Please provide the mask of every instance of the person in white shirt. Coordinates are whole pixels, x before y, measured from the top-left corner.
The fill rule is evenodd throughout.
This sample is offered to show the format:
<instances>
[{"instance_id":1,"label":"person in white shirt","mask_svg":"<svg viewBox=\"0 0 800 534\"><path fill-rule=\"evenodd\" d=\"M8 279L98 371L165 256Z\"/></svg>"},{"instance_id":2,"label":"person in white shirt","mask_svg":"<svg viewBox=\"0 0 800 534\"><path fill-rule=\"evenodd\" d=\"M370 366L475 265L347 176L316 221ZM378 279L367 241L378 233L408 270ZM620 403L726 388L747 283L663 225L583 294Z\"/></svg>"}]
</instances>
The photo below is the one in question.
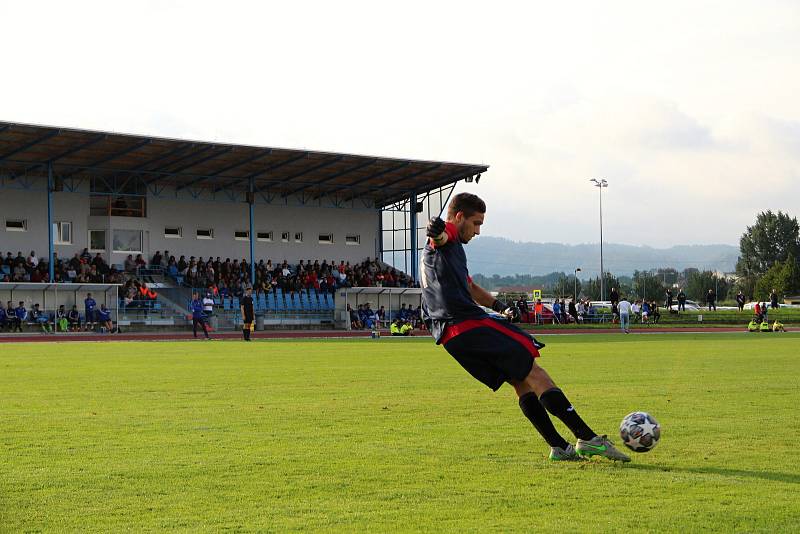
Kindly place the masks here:
<instances>
[{"instance_id":1,"label":"person in white shirt","mask_svg":"<svg viewBox=\"0 0 800 534\"><path fill-rule=\"evenodd\" d=\"M211 317L213 314L214 301L211 297L211 295L207 293L202 302L204 314L208 317Z\"/></svg>"},{"instance_id":2,"label":"person in white shirt","mask_svg":"<svg viewBox=\"0 0 800 534\"><path fill-rule=\"evenodd\" d=\"M620 323L621 329L625 334L629 333L630 315L632 307L631 303L627 299L622 297L618 304L618 308L620 319Z\"/></svg>"}]
</instances>

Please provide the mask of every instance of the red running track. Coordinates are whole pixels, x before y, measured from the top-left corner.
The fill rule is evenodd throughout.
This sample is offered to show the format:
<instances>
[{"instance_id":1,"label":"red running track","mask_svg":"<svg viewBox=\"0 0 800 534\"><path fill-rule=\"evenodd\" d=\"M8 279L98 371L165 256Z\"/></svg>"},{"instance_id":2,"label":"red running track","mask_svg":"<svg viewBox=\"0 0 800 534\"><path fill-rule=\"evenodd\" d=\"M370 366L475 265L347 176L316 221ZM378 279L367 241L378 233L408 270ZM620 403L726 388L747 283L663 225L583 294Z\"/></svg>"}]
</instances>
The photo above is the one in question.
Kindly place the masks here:
<instances>
[{"instance_id":1,"label":"red running track","mask_svg":"<svg viewBox=\"0 0 800 534\"><path fill-rule=\"evenodd\" d=\"M191 332L140 333L102 334L86 333L32 334L28 333L14 334L0 334L0 343L9 342L42 342L129 341L177 341L194 339ZM252 339L314 339L337 338L361 338L370 337L370 331L310 330L300 330L296 331L270 331L252 332ZM631 334L690 333L718 333L745 332L745 328L737 327L706 328L700 327L689 327L685 328L664 328L641 330L633 330ZM594 334L623 334L619 329L566 329L562 330L528 331L538 336L551 335ZM214 332L211 339L241 340L242 336L240 332ZM415 331L415 337L428 337L427 332ZM381 337L391 337L388 331L381 331ZM202 335L196 339L202 342Z\"/></svg>"}]
</instances>

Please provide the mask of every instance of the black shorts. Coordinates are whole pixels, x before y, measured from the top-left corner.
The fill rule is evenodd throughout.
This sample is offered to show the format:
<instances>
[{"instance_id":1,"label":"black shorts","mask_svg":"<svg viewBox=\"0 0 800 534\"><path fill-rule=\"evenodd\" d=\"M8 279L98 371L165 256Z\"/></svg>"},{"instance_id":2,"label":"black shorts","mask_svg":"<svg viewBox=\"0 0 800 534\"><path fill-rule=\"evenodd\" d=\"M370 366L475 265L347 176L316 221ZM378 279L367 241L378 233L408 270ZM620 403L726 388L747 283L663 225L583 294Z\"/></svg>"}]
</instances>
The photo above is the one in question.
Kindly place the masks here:
<instances>
[{"instance_id":1,"label":"black shorts","mask_svg":"<svg viewBox=\"0 0 800 534\"><path fill-rule=\"evenodd\" d=\"M448 327L442 340L445 349L468 372L475 378L493 390L498 390L504 382L511 380L518 381L523 380L531 371L535 358L539 356L538 348L544 346L535 342L531 335L505 320L490 318L464 321Z\"/></svg>"}]
</instances>

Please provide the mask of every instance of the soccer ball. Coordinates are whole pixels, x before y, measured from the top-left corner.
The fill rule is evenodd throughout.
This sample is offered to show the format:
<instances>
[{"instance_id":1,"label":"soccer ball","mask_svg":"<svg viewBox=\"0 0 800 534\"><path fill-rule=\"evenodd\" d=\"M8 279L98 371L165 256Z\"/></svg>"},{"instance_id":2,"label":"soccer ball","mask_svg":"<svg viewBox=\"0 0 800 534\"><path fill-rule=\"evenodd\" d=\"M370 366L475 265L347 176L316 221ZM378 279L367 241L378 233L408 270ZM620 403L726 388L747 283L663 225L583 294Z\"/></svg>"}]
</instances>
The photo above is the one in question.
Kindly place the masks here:
<instances>
[{"instance_id":1,"label":"soccer ball","mask_svg":"<svg viewBox=\"0 0 800 534\"><path fill-rule=\"evenodd\" d=\"M622 421L620 427L620 436L625 446L636 452L647 452L653 449L657 444L661 436L661 428L658 422L649 414L645 412L634 412L627 415Z\"/></svg>"}]
</instances>

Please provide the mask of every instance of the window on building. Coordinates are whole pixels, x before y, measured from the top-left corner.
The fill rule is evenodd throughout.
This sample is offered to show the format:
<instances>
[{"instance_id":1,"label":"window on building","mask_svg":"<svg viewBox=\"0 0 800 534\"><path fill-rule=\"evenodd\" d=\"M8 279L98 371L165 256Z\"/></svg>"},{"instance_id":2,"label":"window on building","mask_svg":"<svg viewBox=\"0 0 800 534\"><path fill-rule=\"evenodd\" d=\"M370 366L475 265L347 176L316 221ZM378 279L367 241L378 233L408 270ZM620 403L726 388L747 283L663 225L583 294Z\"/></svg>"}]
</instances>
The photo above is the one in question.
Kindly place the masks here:
<instances>
[{"instance_id":1,"label":"window on building","mask_svg":"<svg viewBox=\"0 0 800 534\"><path fill-rule=\"evenodd\" d=\"M105 252L106 248L106 230L89 230L89 247L90 251L95 252Z\"/></svg>"},{"instance_id":2,"label":"window on building","mask_svg":"<svg viewBox=\"0 0 800 534\"><path fill-rule=\"evenodd\" d=\"M290 233L288 232L282 232L281 237L282 242L289 242L290 238Z\"/></svg>"},{"instance_id":3,"label":"window on building","mask_svg":"<svg viewBox=\"0 0 800 534\"><path fill-rule=\"evenodd\" d=\"M164 232L164 238L182 238L182 227L165 227Z\"/></svg>"},{"instance_id":4,"label":"window on building","mask_svg":"<svg viewBox=\"0 0 800 534\"><path fill-rule=\"evenodd\" d=\"M213 229L208 228L210 229L197 229L196 232L196 238L199 239L213 239Z\"/></svg>"},{"instance_id":5,"label":"window on building","mask_svg":"<svg viewBox=\"0 0 800 534\"><path fill-rule=\"evenodd\" d=\"M274 232L271 231L267 232L258 232L257 235L257 239L258 241L267 242L272 242L273 238L273 233Z\"/></svg>"},{"instance_id":6,"label":"window on building","mask_svg":"<svg viewBox=\"0 0 800 534\"><path fill-rule=\"evenodd\" d=\"M294 237L294 241L300 243L303 241L303 233L301 232L295 232Z\"/></svg>"},{"instance_id":7,"label":"window on building","mask_svg":"<svg viewBox=\"0 0 800 534\"><path fill-rule=\"evenodd\" d=\"M321 244L333 244L334 240L333 239L333 234L319 234L318 239L318 243Z\"/></svg>"},{"instance_id":8,"label":"window on building","mask_svg":"<svg viewBox=\"0 0 800 534\"><path fill-rule=\"evenodd\" d=\"M125 230L115 229L113 232L113 244L112 248L114 252L138 253L142 252L142 230Z\"/></svg>"},{"instance_id":9,"label":"window on building","mask_svg":"<svg viewBox=\"0 0 800 534\"><path fill-rule=\"evenodd\" d=\"M346 235L345 241L346 245L360 245L360 235L354 234L348 234L350 235Z\"/></svg>"},{"instance_id":10,"label":"window on building","mask_svg":"<svg viewBox=\"0 0 800 534\"><path fill-rule=\"evenodd\" d=\"M5 227L7 231L14 231L23 232L27 230L27 221L22 219L7 219Z\"/></svg>"},{"instance_id":11,"label":"window on building","mask_svg":"<svg viewBox=\"0 0 800 534\"><path fill-rule=\"evenodd\" d=\"M71 222L54 222L53 225L53 232L54 244L58 244L62 245L67 244L72 244Z\"/></svg>"},{"instance_id":12,"label":"window on building","mask_svg":"<svg viewBox=\"0 0 800 534\"><path fill-rule=\"evenodd\" d=\"M249 231L236 231L235 230L234 235L235 240L245 241L249 241Z\"/></svg>"}]
</instances>

